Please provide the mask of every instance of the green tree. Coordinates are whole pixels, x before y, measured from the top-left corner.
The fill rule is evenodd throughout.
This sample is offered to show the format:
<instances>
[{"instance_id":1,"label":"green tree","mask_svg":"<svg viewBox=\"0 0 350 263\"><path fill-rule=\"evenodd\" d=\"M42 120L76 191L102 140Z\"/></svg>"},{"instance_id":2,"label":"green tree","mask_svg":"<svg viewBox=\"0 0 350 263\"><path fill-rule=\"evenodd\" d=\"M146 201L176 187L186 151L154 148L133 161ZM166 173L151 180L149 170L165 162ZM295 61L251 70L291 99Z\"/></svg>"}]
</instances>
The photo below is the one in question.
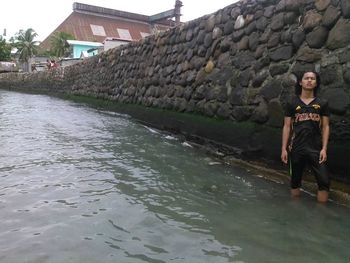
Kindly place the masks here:
<instances>
[{"instance_id":1,"label":"green tree","mask_svg":"<svg viewBox=\"0 0 350 263\"><path fill-rule=\"evenodd\" d=\"M73 40L75 39L74 36L68 33L64 32L60 32L58 31L52 36L50 41L51 43L51 54L52 54L57 57L64 57L69 56L71 51L70 48L69 43L68 45L67 40Z\"/></svg>"},{"instance_id":2,"label":"green tree","mask_svg":"<svg viewBox=\"0 0 350 263\"><path fill-rule=\"evenodd\" d=\"M26 30L20 30L15 36L12 40L13 42L13 46L17 48L17 54L19 55L19 59L20 61L25 63L25 71L29 71L29 61L33 56L37 54L38 50L38 46L39 42L34 39L38 36L36 32L31 28L30 28Z\"/></svg>"},{"instance_id":3,"label":"green tree","mask_svg":"<svg viewBox=\"0 0 350 263\"><path fill-rule=\"evenodd\" d=\"M9 61L10 59L11 52L11 48L10 44L7 43L5 37L4 39L2 35L0 35L0 61Z\"/></svg>"}]
</instances>

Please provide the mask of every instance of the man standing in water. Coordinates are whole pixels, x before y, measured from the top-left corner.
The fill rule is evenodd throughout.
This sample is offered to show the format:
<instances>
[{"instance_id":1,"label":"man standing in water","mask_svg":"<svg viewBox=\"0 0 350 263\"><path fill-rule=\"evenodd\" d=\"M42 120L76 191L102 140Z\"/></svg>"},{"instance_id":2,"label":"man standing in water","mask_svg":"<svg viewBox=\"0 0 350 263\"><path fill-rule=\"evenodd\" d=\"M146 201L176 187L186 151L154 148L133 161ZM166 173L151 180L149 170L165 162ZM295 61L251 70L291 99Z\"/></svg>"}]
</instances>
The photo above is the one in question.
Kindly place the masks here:
<instances>
[{"instance_id":1,"label":"man standing in water","mask_svg":"<svg viewBox=\"0 0 350 263\"><path fill-rule=\"evenodd\" d=\"M320 85L320 78L317 72L305 72L296 83L296 96L286 105L282 138L282 144L281 159L286 165L288 162L288 152L289 154L289 171L291 178L291 193L292 197L298 197L300 194L300 190L303 172L306 165L310 165L315 175L318 186L317 199L320 202L327 202L330 184L330 180L325 163L327 159L327 148L330 130L329 125L329 110L327 102L317 97L317 93Z\"/></svg>"}]
</instances>

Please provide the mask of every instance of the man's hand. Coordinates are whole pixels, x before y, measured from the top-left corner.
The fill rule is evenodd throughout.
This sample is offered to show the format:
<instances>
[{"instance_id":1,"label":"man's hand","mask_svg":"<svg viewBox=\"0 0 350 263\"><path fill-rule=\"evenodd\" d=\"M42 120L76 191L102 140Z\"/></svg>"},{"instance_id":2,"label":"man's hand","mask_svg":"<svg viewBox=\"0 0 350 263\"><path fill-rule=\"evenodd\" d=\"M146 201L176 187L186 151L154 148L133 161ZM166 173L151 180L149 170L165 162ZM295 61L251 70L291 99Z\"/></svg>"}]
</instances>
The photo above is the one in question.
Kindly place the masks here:
<instances>
[{"instance_id":1,"label":"man's hand","mask_svg":"<svg viewBox=\"0 0 350 263\"><path fill-rule=\"evenodd\" d=\"M320 164L326 161L327 159L327 151L324 149L323 148L320 152L319 161Z\"/></svg>"},{"instance_id":2,"label":"man's hand","mask_svg":"<svg viewBox=\"0 0 350 263\"><path fill-rule=\"evenodd\" d=\"M288 162L288 153L286 149L283 149L281 153L281 159L283 163L287 164Z\"/></svg>"}]
</instances>

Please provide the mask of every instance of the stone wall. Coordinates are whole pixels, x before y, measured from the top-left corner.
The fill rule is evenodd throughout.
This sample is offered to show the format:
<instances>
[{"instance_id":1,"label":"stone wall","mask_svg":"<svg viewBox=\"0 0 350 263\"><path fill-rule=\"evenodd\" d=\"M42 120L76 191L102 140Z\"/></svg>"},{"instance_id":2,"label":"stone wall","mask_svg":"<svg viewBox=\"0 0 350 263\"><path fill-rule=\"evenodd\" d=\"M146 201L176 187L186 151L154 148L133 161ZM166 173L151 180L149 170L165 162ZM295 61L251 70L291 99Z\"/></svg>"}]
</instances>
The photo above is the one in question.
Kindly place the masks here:
<instances>
[{"instance_id":1,"label":"stone wall","mask_svg":"<svg viewBox=\"0 0 350 263\"><path fill-rule=\"evenodd\" d=\"M42 89L49 91L59 91L105 99L128 104L134 104L177 112L202 115L223 120L244 126L248 123L253 124L257 133L246 133L248 137L243 140L247 145L277 162L280 154L280 133L278 133L278 143L261 135L267 130L274 129L280 132L283 122L283 106L287 98L293 94L296 80L296 75L306 70L315 70L321 73L321 95L329 100L331 112L331 132L330 153L330 167L341 181L350 181L347 174L350 167L345 157L350 154L350 15L350 0L243 0L207 16L202 17L173 29L131 44L113 49L78 64L63 69L17 77L13 74L0 76L0 83L2 87ZM234 142L221 138L221 134L216 134L212 139L233 146Z\"/></svg>"}]
</instances>

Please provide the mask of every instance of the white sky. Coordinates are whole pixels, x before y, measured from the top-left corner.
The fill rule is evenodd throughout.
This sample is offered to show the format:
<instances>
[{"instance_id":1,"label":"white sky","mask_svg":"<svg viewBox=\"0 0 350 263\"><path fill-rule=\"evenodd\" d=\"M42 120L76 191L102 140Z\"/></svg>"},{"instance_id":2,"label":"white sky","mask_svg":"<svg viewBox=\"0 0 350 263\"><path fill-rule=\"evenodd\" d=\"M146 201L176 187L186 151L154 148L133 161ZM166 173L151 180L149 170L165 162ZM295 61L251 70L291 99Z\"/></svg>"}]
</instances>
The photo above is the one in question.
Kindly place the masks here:
<instances>
[{"instance_id":1,"label":"white sky","mask_svg":"<svg viewBox=\"0 0 350 263\"><path fill-rule=\"evenodd\" d=\"M72 12L73 3L77 2L130 12L147 15L151 15L174 8L175 0L54 0L5 0L0 3L1 12L0 13L0 35L2 35L6 27L7 34L6 39L8 39L21 29L25 30L32 27L38 34L37 40L42 41L62 23ZM189 21L207 14L212 13L229 5L239 0L208 0L204 1L198 0L182 0L183 4L181 11L182 14L181 21Z\"/></svg>"}]
</instances>

